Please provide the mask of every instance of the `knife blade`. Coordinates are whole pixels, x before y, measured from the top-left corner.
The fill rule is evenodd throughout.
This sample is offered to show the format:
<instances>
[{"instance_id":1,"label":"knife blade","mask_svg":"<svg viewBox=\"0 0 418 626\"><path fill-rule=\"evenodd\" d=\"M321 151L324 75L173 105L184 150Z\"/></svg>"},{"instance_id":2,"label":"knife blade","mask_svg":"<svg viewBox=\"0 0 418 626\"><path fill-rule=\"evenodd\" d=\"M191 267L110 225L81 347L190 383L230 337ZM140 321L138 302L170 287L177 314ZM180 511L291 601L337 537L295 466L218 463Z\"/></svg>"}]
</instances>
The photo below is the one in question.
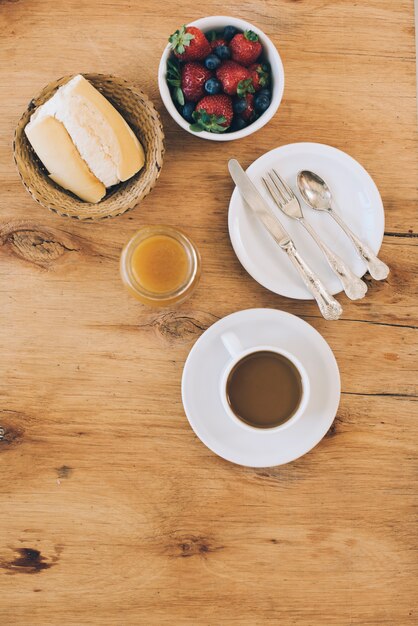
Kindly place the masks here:
<instances>
[{"instance_id":1,"label":"knife blade","mask_svg":"<svg viewBox=\"0 0 418 626\"><path fill-rule=\"evenodd\" d=\"M230 173L244 201L258 217L268 232L287 255L308 289L315 299L324 318L328 320L336 320L342 315L342 308L340 304L326 289L318 277L311 269L297 251L295 245L287 232L270 208L240 165L237 160L231 159L228 163Z\"/></svg>"},{"instance_id":2,"label":"knife blade","mask_svg":"<svg viewBox=\"0 0 418 626\"><path fill-rule=\"evenodd\" d=\"M231 159L228 164L229 169L231 176L238 188L243 198L249 206L251 210L255 212L266 229L279 245L282 248L292 240L289 235L279 220L270 209L253 183L240 165L237 160Z\"/></svg>"}]
</instances>

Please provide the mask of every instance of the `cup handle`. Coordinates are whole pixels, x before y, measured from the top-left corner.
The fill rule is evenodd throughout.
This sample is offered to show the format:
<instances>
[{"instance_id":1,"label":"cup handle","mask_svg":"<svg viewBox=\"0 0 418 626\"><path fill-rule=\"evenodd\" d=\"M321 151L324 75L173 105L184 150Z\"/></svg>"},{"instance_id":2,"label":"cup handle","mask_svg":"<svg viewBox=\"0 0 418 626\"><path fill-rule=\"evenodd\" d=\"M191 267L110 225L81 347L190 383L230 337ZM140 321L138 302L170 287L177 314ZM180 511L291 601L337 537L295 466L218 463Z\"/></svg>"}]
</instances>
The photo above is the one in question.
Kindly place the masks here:
<instances>
[{"instance_id":1,"label":"cup handle","mask_svg":"<svg viewBox=\"0 0 418 626\"><path fill-rule=\"evenodd\" d=\"M232 358L236 357L243 352L243 348L238 338L235 333L229 331L221 335L221 339L224 346Z\"/></svg>"}]
</instances>

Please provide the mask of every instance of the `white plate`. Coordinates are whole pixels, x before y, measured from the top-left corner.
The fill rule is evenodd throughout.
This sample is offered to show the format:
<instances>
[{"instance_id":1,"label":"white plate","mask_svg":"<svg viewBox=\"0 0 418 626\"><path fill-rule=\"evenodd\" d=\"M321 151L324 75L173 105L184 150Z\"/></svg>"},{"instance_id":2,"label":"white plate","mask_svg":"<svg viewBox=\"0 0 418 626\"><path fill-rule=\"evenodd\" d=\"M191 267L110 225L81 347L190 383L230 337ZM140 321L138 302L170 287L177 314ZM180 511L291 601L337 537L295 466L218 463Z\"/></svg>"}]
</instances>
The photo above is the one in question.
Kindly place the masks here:
<instances>
[{"instance_id":1,"label":"white plate","mask_svg":"<svg viewBox=\"0 0 418 626\"><path fill-rule=\"evenodd\" d=\"M192 348L185 363L182 381L182 396L184 408L191 427L204 444L216 454L233 463L253 467L268 467L290 462L311 450L324 436L333 422L339 404L340 394L340 379L338 367L332 351L321 335L307 323L294 315L273 309L249 309L229 315L218 321L205 331ZM233 331L237 336L243 349L264 345L269 345L286 350L294 355L304 366L310 381L311 391L307 407L303 415L293 424L289 424L287 428L273 432L246 430L232 420L225 411L220 396L220 378L231 358L220 338L227 331Z\"/></svg>"},{"instance_id":2,"label":"white plate","mask_svg":"<svg viewBox=\"0 0 418 626\"><path fill-rule=\"evenodd\" d=\"M326 145L313 143L295 143L277 148L261 156L247 169L247 173L279 218L292 237L298 250L312 268L319 276L332 295L342 291L341 282L330 268L318 247L302 226L296 221L283 214L272 201L261 179L269 169L275 168L295 192L301 202L305 216L327 244L344 259L358 276L362 276L366 270L364 263L358 256L352 244L330 215L311 209L304 203L297 188L296 177L299 171L305 169L315 172L325 180L333 193L339 212L350 228L378 254L384 234L384 211L382 201L375 183L363 167L349 155L335 148ZM313 299L287 256L276 244L253 213L245 206L237 189L232 194L229 209L229 233L235 253L246 270L255 280L271 291L284 296L297 299Z\"/></svg>"}]
</instances>

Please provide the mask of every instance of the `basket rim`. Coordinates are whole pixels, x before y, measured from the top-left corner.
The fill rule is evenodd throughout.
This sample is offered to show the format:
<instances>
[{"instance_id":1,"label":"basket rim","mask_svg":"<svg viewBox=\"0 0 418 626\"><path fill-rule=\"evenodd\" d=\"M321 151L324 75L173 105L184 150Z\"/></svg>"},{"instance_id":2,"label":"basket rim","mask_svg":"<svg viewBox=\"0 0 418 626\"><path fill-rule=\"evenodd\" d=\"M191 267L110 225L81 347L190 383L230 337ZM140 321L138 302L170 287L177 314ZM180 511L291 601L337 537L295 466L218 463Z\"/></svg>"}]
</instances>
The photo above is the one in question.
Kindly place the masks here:
<instances>
[{"instance_id":1,"label":"basket rim","mask_svg":"<svg viewBox=\"0 0 418 626\"><path fill-rule=\"evenodd\" d=\"M14 131L12 146L13 150L13 159L22 184L26 190L35 201L43 207L60 216L90 222L116 217L132 210L152 191L161 173L165 151L165 135L160 115L147 94L134 83L123 78L110 74L86 72L79 72L75 74L67 74L45 85L37 95L32 98L20 117ZM154 122L159 125L160 143L158 150L158 160L155 177L145 186L143 190L124 207L116 212L111 212L89 216L73 214L58 210L55 206L51 206L44 198L39 198L34 188L27 183L17 161L17 145L21 138L24 128L23 124L28 115L32 114L38 107L49 99L60 87L68 82L80 73L95 86L94 81L100 80L115 84L127 90L134 96L139 97L150 111ZM73 194L57 185L60 193L72 196L78 201L83 202L83 206L99 207L101 201L96 204L82 201Z\"/></svg>"}]
</instances>

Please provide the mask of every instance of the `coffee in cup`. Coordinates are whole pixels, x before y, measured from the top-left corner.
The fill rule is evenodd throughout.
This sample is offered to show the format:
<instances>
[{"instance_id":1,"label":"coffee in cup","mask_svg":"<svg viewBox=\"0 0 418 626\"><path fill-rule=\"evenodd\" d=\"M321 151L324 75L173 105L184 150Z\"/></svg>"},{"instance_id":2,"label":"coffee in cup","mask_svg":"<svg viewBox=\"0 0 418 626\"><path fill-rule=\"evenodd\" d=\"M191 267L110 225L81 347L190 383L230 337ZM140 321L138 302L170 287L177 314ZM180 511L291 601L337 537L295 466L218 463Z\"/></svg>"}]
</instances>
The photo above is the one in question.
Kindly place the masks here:
<instances>
[{"instance_id":1,"label":"coffee in cup","mask_svg":"<svg viewBox=\"0 0 418 626\"><path fill-rule=\"evenodd\" d=\"M222 336L223 343L233 358L225 370L221 383L221 396L225 408L232 419L246 428L266 430L284 427L293 422L302 414L308 401L309 383L306 372L297 359L286 351L268 346L260 346L247 350L243 350L238 339L234 333L228 332Z\"/></svg>"}]
</instances>

